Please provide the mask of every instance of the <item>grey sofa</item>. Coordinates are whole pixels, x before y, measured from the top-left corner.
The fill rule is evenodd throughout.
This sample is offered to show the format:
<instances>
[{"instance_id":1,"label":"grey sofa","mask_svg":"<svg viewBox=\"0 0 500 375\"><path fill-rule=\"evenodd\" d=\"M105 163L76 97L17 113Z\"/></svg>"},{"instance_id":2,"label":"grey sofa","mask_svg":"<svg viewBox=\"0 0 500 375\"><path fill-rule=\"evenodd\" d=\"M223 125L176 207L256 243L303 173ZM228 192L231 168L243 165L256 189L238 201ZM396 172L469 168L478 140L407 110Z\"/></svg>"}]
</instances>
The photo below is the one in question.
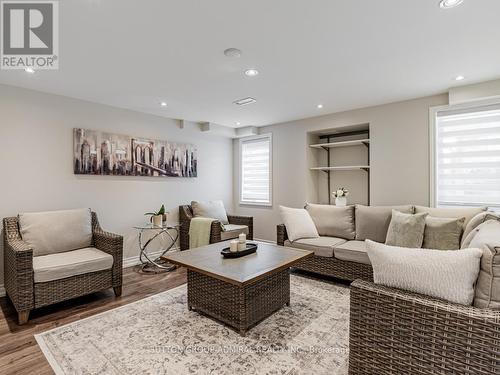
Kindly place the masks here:
<instances>
[{"instance_id":1,"label":"grey sofa","mask_svg":"<svg viewBox=\"0 0 500 375\"><path fill-rule=\"evenodd\" d=\"M285 225L281 224L277 226L277 241L278 245L304 249L313 251L315 255L300 263L296 268L307 271L350 281L357 279L373 281L373 273L369 258L366 252L365 239L369 239L377 242L384 242L391 219L393 209L406 213L415 213L428 212L430 216L439 217L456 218L465 217L464 228L472 217L484 211L486 208L434 208L411 205L387 206L368 206L360 205L341 207L322 205L308 204L306 207L318 230L320 238L307 238L289 241Z\"/></svg>"}]
</instances>

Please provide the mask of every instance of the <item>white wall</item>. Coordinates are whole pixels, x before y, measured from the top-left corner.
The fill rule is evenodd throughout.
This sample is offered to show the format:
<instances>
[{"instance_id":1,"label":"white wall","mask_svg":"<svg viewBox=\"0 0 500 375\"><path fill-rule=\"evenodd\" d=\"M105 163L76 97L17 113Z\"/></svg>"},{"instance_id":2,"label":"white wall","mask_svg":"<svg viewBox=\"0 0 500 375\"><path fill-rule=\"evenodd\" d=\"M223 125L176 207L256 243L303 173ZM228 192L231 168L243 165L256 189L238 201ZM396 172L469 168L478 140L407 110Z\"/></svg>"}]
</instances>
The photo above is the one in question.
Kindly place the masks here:
<instances>
[{"instance_id":1,"label":"white wall","mask_svg":"<svg viewBox=\"0 0 500 375\"><path fill-rule=\"evenodd\" d=\"M68 98L8 86L0 85L0 167L1 171L0 194L0 217L14 216L20 212L90 207L97 212L102 226L106 229L124 235L125 258L138 256L137 233L132 227L146 221L143 213L157 209L164 203L170 212L172 221L177 221L178 205L188 203L192 200L222 199L230 211L233 203L232 188L232 141L228 138L200 131L196 124L188 124L181 130L178 121ZM100 176L77 176L73 174L73 141L72 130L75 126L142 137L192 143L198 147L198 178L171 178ZM0 257L3 264L3 243L0 247ZM0 274L0 284L3 284L3 270Z\"/></svg>"},{"instance_id":2,"label":"white wall","mask_svg":"<svg viewBox=\"0 0 500 375\"><path fill-rule=\"evenodd\" d=\"M233 142L235 161L235 188L234 192L236 212L241 215L254 215L255 236L262 239L276 241L276 225L281 222L279 215L279 204L294 207L302 207L306 201L319 201L317 183L317 171L309 171L308 167L316 157L308 146L307 132L368 123L370 124L371 192L371 205L385 205L409 203L424 205L429 205L429 107L448 104L448 94L434 96L350 111L268 126L261 128L261 133L273 133L273 207L269 208L238 205L238 141Z\"/></svg>"}]
</instances>

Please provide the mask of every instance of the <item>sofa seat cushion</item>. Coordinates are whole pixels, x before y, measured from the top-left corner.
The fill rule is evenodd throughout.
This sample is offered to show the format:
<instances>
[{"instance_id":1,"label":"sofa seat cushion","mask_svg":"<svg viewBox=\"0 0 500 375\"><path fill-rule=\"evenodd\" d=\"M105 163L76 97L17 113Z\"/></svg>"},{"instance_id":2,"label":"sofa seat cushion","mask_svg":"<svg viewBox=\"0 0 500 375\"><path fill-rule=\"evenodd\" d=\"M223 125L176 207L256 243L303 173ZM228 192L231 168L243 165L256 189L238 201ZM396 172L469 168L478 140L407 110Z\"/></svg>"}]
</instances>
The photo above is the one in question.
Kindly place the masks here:
<instances>
[{"instance_id":1,"label":"sofa seat cushion","mask_svg":"<svg viewBox=\"0 0 500 375\"><path fill-rule=\"evenodd\" d=\"M91 209L75 209L74 210L54 211L30 213L21 213L18 217L21 236L23 240L33 247L33 255L37 256L70 251L91 246L92 238Z\"/></svg>"},{"instance_id":2,"label":"sofa seat cushion","mask_svg":"<svg viewBox=\"0 0 500 375\"><path fill-rule=\"evenodd\" d=\"M113 258L111 255L92 247L86 248L60 253L37 256L33 257L34 282L39 283L62 279L78 275L110 269L113 264Z\"/></svg>"},{"instance_id":3,"label":"sofa seat cushion","mask_svg":"<svg viewBox=\"0 0 500 375\"><path fill-rule=\"evenodd\" d=\"M285 241L284 245L290 247L313 251L315 256L329 257L333 257L334 251L334 247L347 241L343 240L345 239L334 237L330 237L322 236L322 237L302 239L299 239L292 242L288 240Z\"/></svg>"},{"instance_id":4,"label":"sofa seat cushion","mask_svg":"<svg viewBox=\"0 0 500 375\"><path fill-rule=\"evenodd\" d=\"M224 225L224 229L221 233L221 240L223 241L231 239L238 238L239 234L243 233L247 235L248 235L249 231L249 229L247 225L227 224L228 225Z\"/></svg>"},{"instance_id":5,"label":"sofa seat cushion","mask_svg":"<svg viewBox=\"0 0 500 375\"><path fill-rule=\"evenodd\" d=\"M366 264L370 265L371 263L366 250L366 246L365 241L352 240L354 241L348 241L344 243L334 246L334 257L340 260L349 261L353 262Z\"/></svg>"}]
</instances>

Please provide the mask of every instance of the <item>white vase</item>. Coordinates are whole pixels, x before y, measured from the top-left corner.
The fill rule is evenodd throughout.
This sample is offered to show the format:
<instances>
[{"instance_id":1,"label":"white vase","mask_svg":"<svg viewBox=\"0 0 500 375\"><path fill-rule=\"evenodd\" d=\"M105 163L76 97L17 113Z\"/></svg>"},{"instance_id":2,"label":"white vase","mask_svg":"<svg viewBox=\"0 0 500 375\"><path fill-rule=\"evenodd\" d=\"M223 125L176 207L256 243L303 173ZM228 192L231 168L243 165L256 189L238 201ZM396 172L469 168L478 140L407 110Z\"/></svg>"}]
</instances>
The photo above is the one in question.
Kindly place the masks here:
<instances>
[{"instance_id":1,"label":"white vase","mask_svg":"<svg viewBox=\"0 0 500 375\"><path fill-rule=\"evenodd\" d=\"M347 204L347 198L345 197L339 197L335 198L335 205L338 206L346 206Z\"/></svg>"},{"instance_id":2,"label":"white vase","mask_svg":"<svg viewBox=\"0 0 500 375\"><path fill-rule=\"evenodd\" d=\"M152 216L152 222L154 227L162 227L163 225L163 215L154 215L156 216Z\"/></svg>"}]
</instances>

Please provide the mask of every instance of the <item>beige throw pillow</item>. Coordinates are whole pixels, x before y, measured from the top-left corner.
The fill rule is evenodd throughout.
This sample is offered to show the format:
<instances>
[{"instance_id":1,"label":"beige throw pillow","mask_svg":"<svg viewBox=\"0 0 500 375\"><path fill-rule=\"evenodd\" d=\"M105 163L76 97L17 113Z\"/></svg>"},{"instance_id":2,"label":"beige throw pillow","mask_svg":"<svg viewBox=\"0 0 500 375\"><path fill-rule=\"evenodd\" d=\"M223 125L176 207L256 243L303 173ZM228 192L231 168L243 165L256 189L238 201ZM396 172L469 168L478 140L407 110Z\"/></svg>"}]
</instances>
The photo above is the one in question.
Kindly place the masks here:
<instances>
[{"instance_id":1,"label":"beige throw pillow","mask_svg":"<svg viewBox=\"0 0 500 375\"><path fill-rule=\"evenodd\" d=\"M481 249L466 249L458 251L448 251L425 249L415 249L390 246L367 240L366 242L368 255L373 268L374 278L375 283L406 290L446 300L452 302L465 305L471 305L474 297L474 284L478 276L480 260L482 253Z\"/></svg>"},{"instance_id":2,"label":"beige throw pillow","mask_svg":"<svg viewBox=\"0 0 500 375\"><path fill-rule=\"evenodd\" d=\"M467 224L462 235L461 248L469 247L470 242L475 234L471 234L479 225L489 220L495 220L500 221L500 216L497 215L491 212L482 212L473 217Z\"/></svg>"},{"instance_id":3,"label":"beige throw pillow","mask_svg":"<svg viewBox=\"0 0 500 375\"><path fill-rule=\"evenodd\" d=\"M389 226L385 243L386 245L407 247L410 248L421 248L423 239L427 213L415 214L406 214L392 209L392 218Z\"/></svg>"},{"instance_id":4,"label":"beige throw pillow","mask_svg":"<svg viewBox=\"0 0 500 375\"><path fill-rule=\"evenodd\" d=\"M307 238L318 238L319 236L316 228L314 223L309 214L305 209L299 209L280 206L280 212L283 222L285 225L287 233L289 240L293 242L298 239Z\"/></svg>"},{"instance_id":5,"label":"beige throw pillow","mask_svg":"<svg viewBox=\"0 0 500 375\"><path fill-rule=\"evenodd\" d=\"M347 206L343 207L337 206L306 203L306 209L314 222L320 236L338 237L351 240L355 238L354 206Z\"/></svg>"},{"instance_id":6,"label":"beige throw pillow","mask_svg":"<svg viewBox=\"0 0 500 375\"><path fill-rule=\"evenodd\" d=\"M440 218L429 216L427 216L423 243L422 247L427 249L450 250L456 250L460 249L460 240L465 219L464 217L459 219L451 218Z\"/></svg>"},{"instance_id":7,"label":"beige throw pillow","mask_svg":"<svg viewBox=\"0 0 500 375\"><path fill-rule=\"evenodd\" d=\"M392 216L392 209L405 213L413 214L414 207L410 205L402 206L373 206L355 205L355 214L356 240L364 240L368 239L379 242L384 243L386 239L388 229Z\"/></svg>"},{"instance_id":8,"label":"beige throw pillow","mask_svg":"<svg viewBox=\"0 0 500 375\"><path fill-rule=\"evenodd\" d=\"M479 276L476 282L474 302L474 306L480 308L500 309L500 246L496 246L488 244L483 247L483 254L481 259Z\"/></svg>"},{"instance_id":9,"label":"beige throw pillow","mask_svg":"<svg viewBox=\"0 0 500 375\"><path fill-rule=\"evenodd\" d=\"M223 203L220 199L215 201L211 201L203 202L192 201L191 204L193 211L194 217L202 217L215 219L224 225L229 224L226 211Z\"/></svg>"}]
</instances>

